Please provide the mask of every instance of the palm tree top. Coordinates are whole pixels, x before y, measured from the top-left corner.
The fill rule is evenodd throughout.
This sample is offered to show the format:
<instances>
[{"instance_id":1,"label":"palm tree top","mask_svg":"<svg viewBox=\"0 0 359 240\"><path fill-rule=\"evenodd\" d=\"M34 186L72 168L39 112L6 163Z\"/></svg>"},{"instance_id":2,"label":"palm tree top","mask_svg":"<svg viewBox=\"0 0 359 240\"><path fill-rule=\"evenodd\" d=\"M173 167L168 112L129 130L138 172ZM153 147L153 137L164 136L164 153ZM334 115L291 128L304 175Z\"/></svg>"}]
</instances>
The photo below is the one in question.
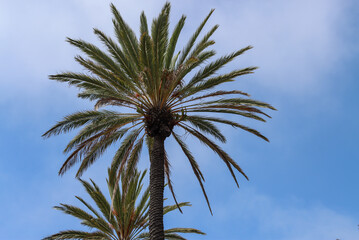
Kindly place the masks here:
<instances>
[{"instance_id":1,"label":"palm tree top","mask_svg":"<svg viewBox=\"0 0 359 240\"><path fill-rule=\"evenodd\" d=\"M116 189L115 180L109 176L108 185L110 199L114 199L112 206L100 189L97 184L90 179L90 182L79 179L87 193L95 204L95 207L80 197L76 196L86 210L78 207L66 204L60 204L60 206L55 206L54 208L79 219L83 225L95 231L84 231L72 230L62 231L45 238L43 240L76 239L90 239L113 240L146 240L150 238L147 231L149 219L148 217L149 199L149 188L143 189L143 179L147 171L141 173L136 170L130 176L125 174L125 169L122 175L120 187ZM186 239L178 234L185 233L192 233L206 235L199 230L191 228L172 228L165 230L165 239L180 240ZM177 205L164 206L164 215L178 208ZM187 206L191 206L189 202L183 202L179 204L182 207Z\"/></svg>"},{"instance_id":2,"label":"palm tree top","mask_svg":"<svg viewBox=\"0 0 359 240\"><path fill-rule=\"evenodd\" d=\"M149 29L146 16L142 13L140 19L140 35L138 39L134 32L124 20L115 6L111 4L116 39L111 38L97 28L93 30L105 47L106 51L86 41L67 38L68 42L81 50L85 56L76 56L75 60L86 69L87 73L66 72L50 75L50 79L74 85L80 89L78 97L94 101L95 110L81 111L67 116L42 136L48 137L82 127L76 136L69 142L64 151L70 154L59 171L60 176L76 163L81 162L76 175L78 177L111 145L117 142L121 143L112 162L112 174L120 173L126 166L136 166L145 139L150 148L155 138L163 139L172 136L185 154L201 187L209 206L207 196L203 185L204 177L194 157L176 129L181 128L214 151L223 161L238 186L234 169L247 178L240 166L208 136L225 143L226 139L215 124L219 123L242 129L268 141L266 137L256 130L222 117L224 113L265 122L265 117L269 117L262 109L276 110L270 104L250 98L248 94L239 90L224 91L217 88L223 84L234 81L237 77L253 73L256 67L248 67L234 70L224 74L217 72L224 66L253 47L249 46L211 61L216 52L210 48L215 42L210 38L218 28L217 24L200 38L200 34L213 12L213 9L201 23L182 50L176 50L178 40L185 23L186 17L182 16L175 26L171 34L169 34L169 23L170 3L166 2L158 17L154 19ZM173 194L173 189L170 178L170 165L166 156L164 165L168 184ZM107 106L112 106L111 110L99 110ZM219 116L208 116L204 114L210 114Z\"/></svg>"}]
</instances>

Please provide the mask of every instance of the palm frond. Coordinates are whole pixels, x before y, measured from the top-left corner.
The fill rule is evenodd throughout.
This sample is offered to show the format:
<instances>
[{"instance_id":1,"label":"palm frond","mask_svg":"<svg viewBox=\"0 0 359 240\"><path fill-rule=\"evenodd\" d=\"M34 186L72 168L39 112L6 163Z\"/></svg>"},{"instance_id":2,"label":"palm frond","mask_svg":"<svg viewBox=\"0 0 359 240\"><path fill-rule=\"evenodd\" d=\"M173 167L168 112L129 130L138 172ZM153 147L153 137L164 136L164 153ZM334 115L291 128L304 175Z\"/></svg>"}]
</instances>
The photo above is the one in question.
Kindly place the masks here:
<instances>
[{"instance_id":1,"label":"palm frond","mask_svg":"<svg viewBox=\"0 0 359 240\"><path fill-rule=\"evenodd\" d=\"M113 118L115 119L106 119L102 121L100 122L102 123L90 123L85 126L68 144L64 150L64 153L67 153L75 148L88 139L101 132L106 131L106 129L111 129L115 127L118 129L119 135L119 139L122 138L131 127L120 129L121 128L127 124L136 122L137 118L133 117L129 117L127 120L123 119L121 120L125 120L122 123L120 119ZM126 118L126 116L123 117Z\"/></svg>"},{"instance_id":2,"label":"palm frond","mask_svg":"<svg viewBox=\"0 0 359 240\"><path fill-rule=\"evenodd\" d=\"M266 120L252 113L240 111L234 110L222 109L218 109L200 108L193 108L195 109L185 110L188 112L192 112L209 113L222 113L238 115L249 118L257 120L264 122L266 122Z\"/></svg>"},{"instance_id":3,"label":"palm frond","mask_svg":"<svg viewBox=\"0 0 359 240\"><path fill-rule=\"evenodd\" d=\"M79 179L86 190L87 193L89 194L96 204L96 205L103 215L107 221L111 223L112 225L116 225L116 221L115 223L113 216L110 213L110 206L106 198L103 194L98 186L91 180L92 186L90 183L83 180Z\"/></svg>"},{"instance_id":4,"label":"palm frond","mask_svg":"<svg viewBox=\"0 0 359 240\"><path fill-rule=\"evenodd\" d=\"M63 212L67 214L75 217L83 221L80 223L91 228L95 228L109 236L113 235L112 229L109 226L106 221L105 221L101 218L95 218L91 215L81 209L77 207L65 204L61 204L61 206L55 206L54 208Z\"/></svg>"},{"instance_id":5,"label":"palm frond","mask_svg":"<svg viewBox=\"0 0 359 240\"><path fill-rule=\"evenodd\" d=\"M236 110L244 112L257 113L265 116L269 118L271 118L269 115L255 107L247 106L249 105L233 104L213 104L211 105L204 103L200 104L196 104L196 106L186 106L185 109L189 112L193 110L201 110L206 111L208 108L208 110L225 109L232 110ZM175 110L177 112L182 109L180 108Z\"/></svg>"},{"instance_id":6,"label":"palm frond","mask_svg":"<svg viewBox=\"0 0 359 240\"><path fill-rule=\"evenodd\" d=\"M166 233L194 233L203 235L207 235L201 231L197 229L189 228L172 228L170 229L165 230Z\"/></svg>"},{"instance_id":7,"label":"palm frond","mask_svg":"<svg viewBox=\"0 0 359 240\"><path fill-rule=\"evenodd\" d=\"M133 130L129 133L127 137L123 140L121 145L117 152L116 153L112 162L110 170L109 179L110 183L112 184L116 182L116 177L115 177L117 172L121 172L127 161L127 159L131 152L131 150L137 138L142 130L142 128L141 127Z\"/></svg>"},{"instance_id":8,"label":"palm frond","mask_svg":"<svg viewBox=\"0 0 359 240\"><path fill-rule=\"evenodd\" d=\"M115 90L110 86L103 81L99 79L85 74L68 72L63 73L49 76L49 79L67 83L70 85L74 85L80 88L86 89L89 90L99 90L108 91L115 94Z\"/></svg>"},{"instance_id":9,"label":"palm frond","mask_svg":"<svg viewBox=\"0 0 359 240\"><path fill-rule=\"evenodd\" d=\"M147 91L147 93L152 100L153 100L153 98L155 87L154 79L155 75L154 55L153 42L148 33L144 32L141 36L140 43L140 62L143 67L143 72L140 78L141 79L143 79L143 81L146 87Z\"/></svg>"},{"instance_id":10,"label":"palm frond","mask_svg":"<svg viewBox=\"0 0 359 240\"><path fill-rule=\"evenodd\" d=\"M226 140L225 136L222 134L218 128L205 118L202 118L190 116L186 116L184 121L191 123L194 126L200 130L213 136L217 139L224 143Z\"/></svg>"},{"instance_id":11,"label":"palm frond","mask_svg":"<svg viewBox=\"0 0 359 240\"><path fill-rule=\"evenodd\" d=\"M134 78L136 77L134 66L133 66L131 61L128 61L128 60L123 52L120 47L111 38L107 36L101 31L97 29L94 29L94 32L104 44L107 48L113 58L119 63L121 67L129 77Z\"/></svg>"},{"instance_id":12,"label":"palm frond","mask_svg":"<svg viewBox=\"0 0 359 240\"><path fill-rule=\"evenodd\" d=\"M82 111L66 116L63 120L59 122L55 125L49 130L43 134L43 137L50 137L54 135L57 135L61 133L65 133L69 131L82 126L88 123L100 122L102 120L106 118L114 117L118 117L118 113L111 111L105 110L101 110L103 111Z\"/></svg>"},{"instance_id":13,"label":"palm frond","mask_svg":"<svg viewBox=\"0 0 359 240\"><path fill-rule=\"evenodd\" d=\"M88 203L83 199L81 197L77 196L75 196L78 200L86 206L97 218L102 218L102 216Z\"/></svg>"},{"instance_id":14,"label":"palm frond","mask_svg":"<svg viewBox=\"0 0 359 240\"><path fill-rule=\"evenodd\" d=\"M62 231L58 233L45 238L42 240L62 240L69 239L86 240L90 240L88 239L95 240L109 240L113 239L111 238L102 232L101 231L93 232L89 232L70 230L66 230L68 231Z\"/></svg>"},{"instance_id":15,"label":"palm frond","mask_svg":"<svg viewBox=\"0 0 359 240\"><path fill-rule=\"evenodd\" d=\"M277 110L274 107L269 104L257 100L240 98L232 98L228 99L222 99L210 102L208 102L200 104L201 105L216 104L220 104L218 103L225 104L231 104L242 105L259 107L266 108L273 110Z\"/></svg>"},{"instance_id":16,"label":"palm frond","mask_svg":"<svg viewBox=\"0 0 359 240\"><path fill-rule=\"evenodd\" d=\"M211 117L202 116L190 115L192 116L187 116L187 119L192 119L205 121L209 121L221 123L225 124L230 125L233 127L235 127L240 128L257 136L263 139L268 142L269 142L268 138L267 138L261 134L261 133L256 130L245 126L232 121L227 120L219 118L215 118Z\"/></svg>"},{"instance_id":17,"label":"palm frond","mask_svg":"<svg viewBox=\"0 0 359 240\"><path fill-rule=\"evenodd\" d=\"M254 70L258 68L255 67L249 67L251 68L247 68L239 70L234 71L228 74L226 74L214 77L203 81L199 84L191 86L188 90L183 92L183 94L187 97L195 94L199 92L211 89L223 83L234 81L234 77L235 78L239 76L253 73Z\"/></svg>"},{"instance_id":18,"label":"palm frond","mask_svg":"<svg viewBox=\"0 0 359 240\"><path fill-rule=\"evenodd\" d=\"M180 58L178 61L177 66L178 66L184 63L185 60L192 48L196 40L203 28L206 23L214 11L214 9L213 8L210 12L200 25L192 36L189 41L185 47L182 51L182 53Z\"/></svg>"},{"instance_id":19,"label":"palm frond","mask_svg":"<svg viewBox=\"0 0 359 240\"><path fill-rule=\"evenodd\" d=\"M208 198L207 194L203 185L204 178L202 173L201 172L197 163L192 155L192 154L188 149L185 143L181 140L179 136L173 132L172 134L175 139L180 146L183 151L188 159L191 165L193 171L199 183L206 200L208 207L212 215L213 215L210 204Z\"/></svg>"},{"instance_id":20,"label":"palm frond","mask_svg":"<svg viewBox=\"0 0 359 240\"><path fill-rule=\"evenodd\" d=\"M209 39L217 29L218 29L219 25L215 25L202 39L196 46L191 53L189 57L189 59L194 58L200 54L203 50L210 46L214 44L214 41L209 41Z\"/></svg>"},{"instance_id":21,"label":"palm frond","mask_svg":"<svg viewBox=\"0 0 359 240\"><path fill-rule=\"evenodd\" d=\"M198 67L216 54L217 53L213 50L209 50L211 51L204 51L197 56L196 58L192 58L191 61L186 62L186 66L185 64L184 66L177 68L181 70L179 75L178 80L176 84L177 85L182 81L185 76L193 70Z\"/></svg>"},{"instance_id":22,"label":"palm frond","mask_svg":"<svg viewBox=\"0 0 359 240\"><path fill-rule=\"evenodd\" d=\"M148 27L147 19L145 14L144 11L141 13L140 20L140 32L141 36L145 33L149 34Z\"/></svg>"},{"instance_id":23,"label":"palm frond","mask_svg":"<svg viewBox=\"0 0 359 240\"><path fill-rule=\"evenodd\" d=\"M137 165L143 145L144 137L143 135L137 142L134 146L131 152L131 154L127 163L126 167L126 171L124 176L126 177L125 180L126 178L125 182L129 182L128 181L129 176L134 175Z\"/></svg>"},{"instance_id":24,"label":"palm frond","mask_svg":"<svg viewBox=\"0 0 359 240\"><path fill-rule=\"evenodd\" d=\"M180 208L180 207L189 206L193 206L188 202L181 202L181 203L173 205L167 206L164 207L163 212L165 214L166 214Z\"/></svg>"},{"instance_id":25,"label":"palm frond","mask_svg":"<svg viewBox=\"0 0 359 240\"><path fill-rule=\"evenodd\" d=\"M164 167L165 175L167 180L167 184L169 188L173 198L179 211L182 213L183 213L181 207L178 202L175 195L174 190L171 179L171 172L170 168L171 166L169 161L168 158L167 152L165 151Z\"/></svg>"},{"instance_id":26,"label":"palm frond","mask_svg":"<svg viewBox=\"0 0 359 240\"><path fill-rule=\"evenodd\" d=\"M155 73L155 81L160 78L159 77L160 71L163 67L165 54L166 52L168 41L168 33L169 17L170 7L171 7L169 2L166 2L160 14L157 19L154 19L152 25L151 29L153 42L154 58L156 72Z\"/></svg>"},{"instance_id":27,"label":"palm frond","mask_svg":"<svg viewBox=\"0 0 359 240\"><path fill-rule=\"evenodd\" d=\"M89 59L86 59L80 56L76 56L75 59L77 62L93 74L97 76L107 83L110 86L114 89L119 89L118 93L122 95L125 94L132 95L133 91L137 90L134 86L133 82L125 78L123 78L119 76L115 73L106 69Z\"/></svg>"},{"instance_id":28,"label":"palm frond","mask_svg":"<svg viewBox=\"0 0 359 240\"><path fill-rule=\"evenodd\" d=\"M86 147L84 144L86 151L87 152L83 154L82 162L80 166L76 175L77 177L81 176L84 171L98 158L103 154L105 150L115 142L119 140L124 134L124 132L120 130L121 131L112 130L111 127L109 131L108 129L105 133L101 132L101 136L100 136L87 144L90 146ZM82 153L80 156L76 155L75 158L78 157L82 156ZM125 131L127 132L127 128ZM80 148L82 147L80 144Z\"/></svg>"},{"instance_id":29,"label":"palm frond","mask_svg":"<svg viewBox=\"0 0 359 240\"><path fill-rule=\"evenodd\" d=\"M125 53L127 58L130 62L134 63L134 66L138 68L139 66L138 55L139 57L138 48L138 41L133 31L129 26L123 19L119 12L113 4L111 4L112 14L113 12L114 18L113 23L114 25L116 36L122 47Z\"/></svg>"},{"instance_id":30,"label":"palm frond","mask_svg":"<svg viewBox=\"0 0 359 240\"><path fill-rule=\"evenodd\" d=\"M244 48L226 56L222 57L215 61L210 63L198 72L195 75L182 90L182 92L186 92L188 89L204 80L206 78L213 74L222 67L246 51L252 48L253 47L249 46L245 48Z\"/></svg>"},{"instance_id":31,"label":"palm frond","mask_svg":"<svg viewBox=\"0 0 359 240\"><path fill-rule=\"evenodd\" d=\"M118 183L121 175L130 155L133 148L135 142L138 137L143 129L143 127L139 127L141 128L135 129L126 137L121 146L116 153L112 162L110 170L109 177L110 184L113 184L114 188L113 191L116 192L118 187ZM113 205L114 198L112 198L112 202L111 205ZM141 144L141 149L142 147L142 142Z\"/></svg>"},{"instance_id":32,"label":"palm frond","mask_svg":"<svg viewBox=\"0 0 359 240\"><path fill-rule=\"evenodd\" d=\"M187 103L200 100L207 98L221 96L227 95L238 94L242 95L249 96L249 94L241 91L236 90L228 91L224 91L220 90L218 91L217 91L202 95L197 97L193 97L187 100L183 101L180 100L171 104L170 107L174 108L175 107L179 105L183 105L182 106L186 103Z\"/></svg>"},{"instance_id":33,"label":"palm frond","mask_svg":"<svg viewBox=\"0 0 359 240\"><path fill-rule=\"evenodd\" d=\"M193 233L197 234L206 235L206 234L197 229L189 228L172 228L164 231L165 233L165 239L170 240L185 240L187 239L183 237L176 233ZM149 240L149 233L145 232L147 233L143 233L138 236L138 239L145 240Z\"/></svg>"},{"instance_id":34,"label":"palm frond","mask_svg":"<svg viewBox=\"0 0 359 240\"><path fill-rule=\"evenodd\" d=\"M94 45L82 40L76 40L69 38L67 38L67 42L71 43L70 44L75 46L85 53L92 59L94 60L103 67L113 72L121 75L121 77L125 78L125 76L122 72L120 67L113 61L111 57Z\"/></svg>"},{"instance_id":35,"label":"palm frond","mask_svg":"<svg viewBox=\"0 0 359 240\"><path fill-rule=\"evenodd\" d=\"M196 130L188 126L183 125L185 124L181 124L179 125L202 142L209 147L215 152L219 155L220 158L224 161L228 168L231 173L231 174L237 185L239 187L238 182L233 171L231 167L231 165L239 172L248 180L247 176L235 161L225 152L217 145L202 134Z\"/></svg>"},{"instance_id":36,"label":"palm frond","mask_svg":"<svg viewBox=\"0 0 359 240\"><path fill-rule=\"evenodd\" d=\"M170 40L167 48L165 60L165 68L168 69L169 69L172 61L172 59L177 59L172 57L175 50L178 39L181 32L185 23L186 17L184 16L182 16L177 24L174 29Z\"/></svg>"}]
</instances>

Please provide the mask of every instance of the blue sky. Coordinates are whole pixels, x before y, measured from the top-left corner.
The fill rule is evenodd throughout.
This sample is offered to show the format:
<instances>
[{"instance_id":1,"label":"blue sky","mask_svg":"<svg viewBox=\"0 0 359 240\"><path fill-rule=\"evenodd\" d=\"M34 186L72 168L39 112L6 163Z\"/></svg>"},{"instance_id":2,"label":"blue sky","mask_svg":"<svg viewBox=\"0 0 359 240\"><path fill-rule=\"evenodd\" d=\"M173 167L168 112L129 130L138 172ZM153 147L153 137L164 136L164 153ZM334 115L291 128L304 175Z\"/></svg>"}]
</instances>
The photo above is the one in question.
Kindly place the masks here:
<instances>
[{"instance_id":1,"label":"blue sky","mask_svg":"<svg viewBox=\"0 0 359 240\"><path fill-rule=\"evenodd\" d=\"M206 29L218 23L220 27L214 36L219 56L251 44L255 47L228 67L257 65L261 68L253 75L241 78L225 87L229 89L235 88L248 92L256 99L267 101L279 109L266 124L243 121L256 128L270 138L271 142L267 143L249 134L224 127L223 131L228 137L228 143L223 146L237 161L249 176L249 182L240 177L240 189L236 188L234 183L222 162L194 140L187 138L206 178L205 184L215 215L210 215L199 187L185 158L174 144L168 142L166 146L171 157L173 177L178 200L191 202L193 206L184 210L184 214L174 213L165 218L166 226L196 227L207 233L207 237L188 235L189 239L298 240L337 239L348 240L359 239L358 149L359 51L359 3L354 0L300 0L244 1L185 0L172 2L172 26L182 14L188 15L181 42L185 42L212 7L216 9ZM86 196L71 170L63 178L56 175L66 156L61 151L74 133L44 140L40 137L49 127L66 115L81 110L93 108L91 103L76 99L77 90L48 80L46 76L65 70L82 70L72 59L78 52L65 42L65 36L79 38L98 43L92 33L93 26L109 34L113 34L108 0L80 0L66 1L54 0L10 1L0 0L0 186L0 223L1 240L35 240L64 229L81 228L78 221L51 208L59 203L77 203L74 195ZM143 9L150 20L157 15L164 2L149 0L125 1L113 0L122 15L136 31L139 27L139 15ZM106 170L113 152L109 151L85 173L84 179L92 178L105 188ZM143 154L140 168L148 167L148 158Z\"/></svg>"}]
</instances>

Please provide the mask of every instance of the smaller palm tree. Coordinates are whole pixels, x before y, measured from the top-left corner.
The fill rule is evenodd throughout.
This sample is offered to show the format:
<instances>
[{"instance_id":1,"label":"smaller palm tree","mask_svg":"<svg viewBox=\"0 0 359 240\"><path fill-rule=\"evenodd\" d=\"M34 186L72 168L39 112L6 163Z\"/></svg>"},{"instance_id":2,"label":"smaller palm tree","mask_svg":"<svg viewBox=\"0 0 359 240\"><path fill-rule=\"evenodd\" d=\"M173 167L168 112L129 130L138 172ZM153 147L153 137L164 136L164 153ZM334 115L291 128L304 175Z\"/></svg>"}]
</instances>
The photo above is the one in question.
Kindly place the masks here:
<instances>
[{"instance_id":1,"label":"smaller palm tree","mask_svg":"<svg viewBox=\"0 0 359 240\"><path fill-rule=\"evenodd\" d=\"M146 240L150 239L147 230L149 223L148 208L149 210L149 187L142 192L143 184L143 179L146 174L146 170L142 173L136 170L129 171L124 169L121 175L121 184L116 184L116 178L109 169L109 177L107 181L110 195L111 204L103 194L98 186L90 179L91 183L80 179L80 180L87 192L93 200L100 211L99 212L82 198L76 196L76 198L84 204L91 213L71 205L63 204L54 208L82 220L81 224L96 230L89 232L85 231L69 230L63 231L45 238L43 240L77 239L120 240ZM178 234L180 233L195 233L205 235L199 230L191 228L172 228L165 230L165 239L178 240L186 239ZM178 208L177 204L169 206L165 206L163 210L164 215ZM182 202L178 206L190 206L190 202Z\"/></svg>"}]
</instances>

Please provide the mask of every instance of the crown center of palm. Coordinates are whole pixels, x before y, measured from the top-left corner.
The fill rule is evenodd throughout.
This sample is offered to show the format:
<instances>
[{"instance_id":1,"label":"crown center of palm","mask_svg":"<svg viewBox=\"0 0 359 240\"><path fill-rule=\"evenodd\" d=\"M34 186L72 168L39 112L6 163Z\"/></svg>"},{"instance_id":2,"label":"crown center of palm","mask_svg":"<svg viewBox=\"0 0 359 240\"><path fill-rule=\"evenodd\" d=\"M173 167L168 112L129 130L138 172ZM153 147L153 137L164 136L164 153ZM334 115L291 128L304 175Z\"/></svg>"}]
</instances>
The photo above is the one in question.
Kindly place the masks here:
<instances>
[{"instance_id":1,"label":"crown center of palm","mask_svg":"<svg viewBox=\"0 0 359 240\"><path fill-rule=\"evenodd\" d=\"M170 136L173 128L175 124L175 118L172 112L167 108L154 107L150 109L146 112L145 118L145 122L147 134L151 137L153 137L157 136L165 138Z\"/></svg>"}]
</instances>

